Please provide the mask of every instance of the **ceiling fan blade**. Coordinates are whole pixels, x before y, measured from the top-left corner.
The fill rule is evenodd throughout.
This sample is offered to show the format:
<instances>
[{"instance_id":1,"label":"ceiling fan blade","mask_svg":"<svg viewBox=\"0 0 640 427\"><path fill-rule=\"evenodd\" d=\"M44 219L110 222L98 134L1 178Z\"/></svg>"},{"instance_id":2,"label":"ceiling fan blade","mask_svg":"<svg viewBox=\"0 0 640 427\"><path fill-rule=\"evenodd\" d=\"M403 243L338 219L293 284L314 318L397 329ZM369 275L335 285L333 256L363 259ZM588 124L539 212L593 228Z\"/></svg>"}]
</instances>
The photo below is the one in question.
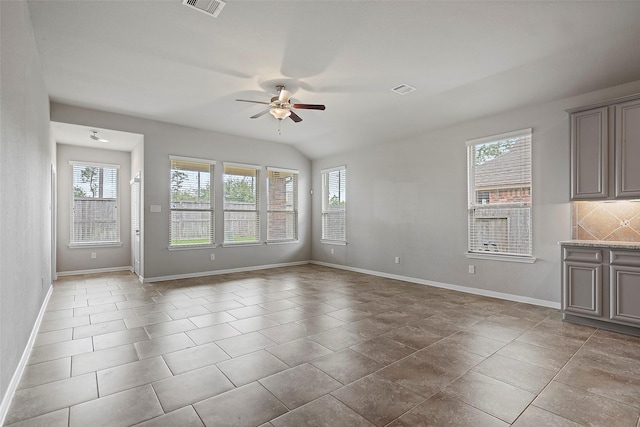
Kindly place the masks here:
<instances>
[{"instance_id":1,"label":"ceiling fan blade","mask_svg":"<svg viewBox=\"0 0 640 427\"><path fill-rule=\"evenodd\" d=\"M236 101L243 102L256 103L261 104L265 104L267 105L271 103L264 101L247 100L243 99L236 99Z\"/></svg>"},{"instance_id":2,"label":"ceiling fan blade","mask_svg":"<svg viewBox=\"0 0 640 427\"><path fill-rule=\"evenodd\" d=\"M254 115L249 118L253 119L258 118L264 115L270 111L272 109L270 108L267 109Z\"/></svg>"},{"instance_id":3,"label":"ceiling fan blade","mask_svg":"<svg viewBox=\"0 0 640 427\"><path fill-rule=\"evenodd\" d=\"M315 104L292 104L292 107L298 109L306 109L321 110L325 110L325 105Z\"/></svg>"},{"instance_id":4,"label":"ceiling fan blade","mask_svg":"<svg viewBox=\"0 0 640 427\"><path fill-rule=\"evenodd\" d=\"M290 111L292 113L289 116L290 119L297 123L302 121L302 118L297 115L297 114L292 111Z\"/></svg>"}]
</instances>

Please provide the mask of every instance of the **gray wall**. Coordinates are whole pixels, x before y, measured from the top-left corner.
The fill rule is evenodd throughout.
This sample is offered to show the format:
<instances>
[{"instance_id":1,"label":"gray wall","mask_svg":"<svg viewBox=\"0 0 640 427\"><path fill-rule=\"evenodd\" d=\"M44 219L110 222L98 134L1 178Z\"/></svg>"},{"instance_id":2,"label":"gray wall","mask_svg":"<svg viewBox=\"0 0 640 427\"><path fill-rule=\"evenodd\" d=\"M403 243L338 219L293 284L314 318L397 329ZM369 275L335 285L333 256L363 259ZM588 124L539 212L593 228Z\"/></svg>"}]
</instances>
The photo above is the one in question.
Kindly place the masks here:
<instances>
[{"instance_id":1,"label":"gray wall","mask_svg":"<svg viewBox=\"0 0 640 427\"><path fill-rule=\"evenodd\" d=\"M26 2L0 1L0 38L2 42L0 53L0 192L2 199L0 206L0 398L4 398L10 382L18 365L51 282L51 181L50 177L51 165L55 163L55 145L50 138L49 104Z\"/></svg>"},{"instance_id":2,"label":"gray wall","mask_svg":"<svg viewBox=\"0 0 640 427\"><path fill-rule=\"evenodd\" d=\"M81 147L62 144L57 144L57 151L57 255L56 260L58 273L71 272L86 270L119 268L131 266L131 204L130 191L131 153L119 151ZM69 247L70 239L71 210L72 196L72 168L68 161L82 161L92 163L101 163L119 165L119 193L120 237L122 245L115 247ZM91 259L91 253L96 253L96 259Z\"/></svg>"},{"instance_id":3,"label":"gray wall","mask_svg":"<svg viewBox=\"0 0 640 427\"><path fill-rule=\"evenodd\" d=\"M320 159L313 162L313 232L312 260L411 278L504 293L556 303L560 302L560 250L556 242L571 238L569 194L569 133L568 116L563 110L640 91L640 81L630 84L555 102L514 111L387 143L374 148ZM467 195L466 140L529 127L533 127L533 245L536 262L532 264L472 259L467 258ZM347 164L347 246L320 244L321 226L321 191L320 169ZM475 274L468 274L469 264L476 265ZM400 256L401 264L393 263L396 256Z\"/></svg>"},{"instance_id":4,"label":"gray wall","mask_svg":"<svg viewBox=\"0 0 640 427\"><path fill-rule=\"evenodd\" d=\"M60 104L51 103L51 119L55 121L144 134L144 170L143 174L144 202L144 279L148 280L231 269L304 261L310 260L310 236L310 161L292 146L238 137L150 120L92 110ZM299 169L299 243L235 247L218 247L214 249L168 250L169 208L169 155L211 159L217 161L216 174L216 234L218 243L223 233L223 213L220 207L222 161ZM150 213L151 204L161 206L162 213ZM215 261L210 261L210 252L215 254ZM267 235L263 226L263 236Z\"/></svg>"}]
</instances>

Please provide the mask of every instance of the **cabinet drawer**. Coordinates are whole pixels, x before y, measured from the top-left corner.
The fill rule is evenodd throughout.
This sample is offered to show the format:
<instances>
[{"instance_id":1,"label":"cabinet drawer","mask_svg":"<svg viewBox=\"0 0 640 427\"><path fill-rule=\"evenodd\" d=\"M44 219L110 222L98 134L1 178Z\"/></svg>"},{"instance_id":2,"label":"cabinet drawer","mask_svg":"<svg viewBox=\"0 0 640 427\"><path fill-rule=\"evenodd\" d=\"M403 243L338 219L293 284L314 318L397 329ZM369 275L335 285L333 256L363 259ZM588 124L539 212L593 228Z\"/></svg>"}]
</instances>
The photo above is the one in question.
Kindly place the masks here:
<instances>
[{"instance_id":1,"label":"cabinet drawer","mask_svg":"<svg viewBox=\"0 0 640 427\"><path fill-rule=\"evenodd\" d=\"M640 267L640 252L636 251L637 252L612 250L610 253L610 265L623 265L627 266Z\"/></svg>"},{"instance_id":2,"label":"cabinet drawer","mask_svg":"<svg viewBox=\"0 0 640 427\"><path fill-rule=\"evenodd\" d=\"M593 263L601 263L603 259L602 249L587 248L581 247L563 247L563 260L568 261L580 262Z\"/></svg>"}]
</instances>

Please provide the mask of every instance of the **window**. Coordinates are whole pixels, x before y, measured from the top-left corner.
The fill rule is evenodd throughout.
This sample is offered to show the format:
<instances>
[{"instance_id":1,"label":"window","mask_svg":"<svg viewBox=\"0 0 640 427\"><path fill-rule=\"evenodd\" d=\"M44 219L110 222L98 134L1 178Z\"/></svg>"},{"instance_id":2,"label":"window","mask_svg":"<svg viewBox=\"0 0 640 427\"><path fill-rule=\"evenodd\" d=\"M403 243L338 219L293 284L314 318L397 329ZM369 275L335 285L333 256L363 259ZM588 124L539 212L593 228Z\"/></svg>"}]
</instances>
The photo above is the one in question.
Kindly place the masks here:
<instances>
[{"instance_id":1,"label":"window","mask_svg":"<svg viewBox=\"0 0 640 427\"><path fill-rule=\"evenodd\" d=\"M258 243L260 239L259 214L259 192L258 188L259 166L225 163L223 179L224 193L224 243Z\"/></svg>"},{"instance_id":2,"label":"window","mask_svg":"<svg viewBox=\"0 0 640 427\"><path fill-rule=\"evenodd\" d=\"M120 233L118 203L119 166L76 162L70 162L72 170L72 205L70 246L120 244Z\"/></svg>"},{"instance_id":3,"label":"window","mask_svg":"<svg viewBox=\"0 0 640 427\"><path fill-rule=\"evenodd\" d=\"M298 239L298 171L272 168L267 167L267 172L267 242L273 242L294 241Z\"/></svg>"},{"instance_id":4,"label":"window","mask_svg":"<svg viewBox=\"0 0 640 427\"><path fill-rule=\"evenodd\" d=\"M467 141L468 152L468 249L470 253L488 253L500 255L532 256L531 205L532 201L531 186L531 128L504 134Z\"/></svg>"},{"instance_id":5,"label":"window","mask_svg":"<svg viewBox=\"0 0 640 427\"><path fill-rule=\"evenodd\" d=\"M322 240L326 243L346 243L346 165L334 168L322 170Z\"/></svg>"},{"instance_id":6,"label":"window","mask_svg":"<svg viewBox=\"0 0 640 427\"><path fill-rule=\"evenodd\" d=\"M207 160L195 159L171 156L170 161L171 166L170 173L170 227L169 234L170 248L181 248L214 245L214 204L212 180L215 162Z\"/></svg>"}]
</instances>

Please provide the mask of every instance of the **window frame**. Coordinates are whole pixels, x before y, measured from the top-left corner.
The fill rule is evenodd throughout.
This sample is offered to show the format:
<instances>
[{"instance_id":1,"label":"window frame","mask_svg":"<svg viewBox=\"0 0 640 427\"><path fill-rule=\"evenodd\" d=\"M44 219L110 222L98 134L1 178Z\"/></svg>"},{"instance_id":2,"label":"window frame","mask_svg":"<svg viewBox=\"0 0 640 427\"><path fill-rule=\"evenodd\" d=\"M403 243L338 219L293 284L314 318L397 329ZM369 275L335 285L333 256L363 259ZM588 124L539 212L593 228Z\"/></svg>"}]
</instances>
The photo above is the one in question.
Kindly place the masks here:
<instances>
[{"instance_id":1,"label":"window frame","mask_svg":"<svg viewBox=\"0 0 640 427\"><path fill-rule=\"evenodd\" d=\"M533 191L532 152L533 146L532 127L518 130L479 138L466 141L467 163L467 251L467 258L487 259L528 263L535 262L533 242ZM478 191L475 181L476 177L475 148L479 145L495 143L518 137L528 137L529 162L528 167L530 171L529 182L528 202L495 203L491 204L478 200ZM507 225L510 221L510 217L505 217L506 213L494 212L494 216L475 217L476 213L492 209L496 211L502 209L506 210L511 208L527 209L525 215L528 219L528 253L504 252L491 252L474 249L476 228L471 223L475 224L474 219L484 219L488 218L507 219ZM509 186L505 182L505 189ZM489 191L486 191L488 197Z\"/></svg>"},{"instance_id":2,"label":"window frame","mask_svg":"<svg viewBox=\"0 0 640 427\"><path fill-rule=\"evenodd\" d=\"M347 202L346 198L347 190L347 165L342 165L321 170L322 196L321 227L321 243L337 245L347 245L347 223L346 219L347 209ZM334 172L340 172L342 173L340 181L344 184L344 190L345 196L342 207L341 209L328 210L330 202L330 174ZM342 227L344 231L344 237L341 239L331 238L332 236L325 237L328 231L325 227L325 222L328 216L328 215L342 212L343 218ZM338 185L342 188L341 184Z\"/></svg>"},{"instance_id":3,"label":"window frame","mask_svg":"<svg viewBox=\"0 0 640 427\"><path fill-rule=\"evenodd\" d=\"M183 250L194 249L213 248L217 247L215 240L216 239L215 226L215 187L214 183L216 160L169 155L169 171L170 175L169 180L169 240L168 250ZM171 181L171 173L174 161L193 163L204 165L208 165L210 177L210 185L209 208L174 208L172 205L174 201L173 199ZM175 244L172 243L172 230L173 212L210 212L210 243Z\"/></svg>"},{"instance_id":4,"label":"window frame","mask_svg":"<svg viewBox=\"0 0 640 427\"><path fill-rule=\"evenodd\" d=\"M98 162L69 160L71 172L71 186L70 209L70 215L69 248L107 247L122 246L120 214L121 195L120 188L120 165L103 163ZM115 208L116 212L116 228L117 238L113 240L77 241L75 234L75 226L76 222L75 213L75 188L74 167L91 167L115 169L116 173L115 187L116 197L116 204Z\"/></svg>"},{"instance_id":5,"label":"window frame","mask_svg":"<svg viewBox=\"0 0 640 427\"><path fill-rule=\"evenodd\" d=\"M297 170L273 167L266 166L267 175L266 184L267 192L267 217L266 221L267 237L266 243L270 244L279 243L294 243L299 241L299 219L298 212L299 190L299 171ZM277 172L290 174L294 177L293 188L293 210L281 209L271 209L271 197L270 193L271 185L270 181L272 172L279 173ZM270 218L270 213L278 213L293 214L294 220L294 234L293 238L277 239L270 238L271 223Z\"/></svg>"},{"instance_id":6,"label":"window frame","mask_svg":"<svg viewBox=\"0 0 640 427\"><path fill-rule=\"evenodd\" d=\"M261 191L261 176L260 172L263 170L263 166L259 165L248 164L229 162L223 162L222 179L223 190L222 191L223 217L223 237L222 246L250 246L262 244L261 235L261 208L260 210L261 199L260 195ZM225 195L225 180L227 167L240 169L255 170L255 188L254 192L255 198L255 209L251 210L247 209L227 209L225 205L226 204ZM255 212L256 223L255 226L256 240L239 241L227 240L227 213L234 213L232 212L240 213Z\"/></svg>"}]
</instances>

